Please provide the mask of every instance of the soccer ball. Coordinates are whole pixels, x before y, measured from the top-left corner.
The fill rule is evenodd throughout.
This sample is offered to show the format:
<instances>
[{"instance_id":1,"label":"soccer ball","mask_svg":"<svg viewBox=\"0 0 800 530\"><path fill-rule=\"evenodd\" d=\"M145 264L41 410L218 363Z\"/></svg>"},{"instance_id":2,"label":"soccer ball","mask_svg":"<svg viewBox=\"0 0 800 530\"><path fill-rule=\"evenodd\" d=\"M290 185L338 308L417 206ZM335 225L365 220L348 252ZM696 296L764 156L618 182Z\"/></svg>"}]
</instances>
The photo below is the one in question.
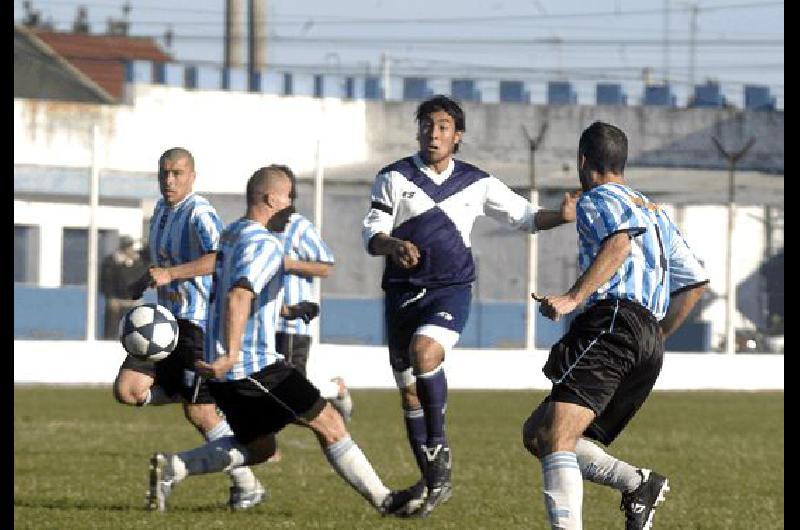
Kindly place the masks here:
<instances>
[{"instance_id":1,"label":"soccer ball","mask_svg":"<svg viewBox=\"0 0 800 530\"><path fill-rule=\"evenodd\" d=\"M176 319L167 308L153 303L148 303L131 308L119 322L119 339L126 352L135 358L153 362L165 359L177 346L179 331Z\"/></svg>"}]
</instances>

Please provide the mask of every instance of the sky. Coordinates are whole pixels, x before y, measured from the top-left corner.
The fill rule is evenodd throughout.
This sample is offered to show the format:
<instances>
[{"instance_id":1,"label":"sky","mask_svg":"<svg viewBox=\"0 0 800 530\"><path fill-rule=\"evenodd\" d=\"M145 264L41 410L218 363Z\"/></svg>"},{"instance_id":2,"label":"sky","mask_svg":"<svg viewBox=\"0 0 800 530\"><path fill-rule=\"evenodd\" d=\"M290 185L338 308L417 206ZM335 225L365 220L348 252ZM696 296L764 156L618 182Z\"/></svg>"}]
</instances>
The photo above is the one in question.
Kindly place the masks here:
<instances>
[{"instance_id":1,"label":"sky","mask_svg":"<svg viewBox=\"0 0 800 530\"><path fill-rule=\"evenodd\" d=\"M580 103L593 104L596 82L621 82L631 104L641 97L644 74L657 83L668 78L680 104L685 104L691 82L718 81L729 102L742 106L744 84L767 84L782 110L784 89L784 2L765 0L583 0L339 0L267 0L267 62L270 67L285 69L308 67L359 74L380 72L382 55L389 58L393 74L422 74L481 79L528 79L533 85L533 102L544 102L547 80L573 80ZM183 0L130 0L131 35L155 36L163 46L165 33L170 26L175 37L167 50L180 62L223 63L224 0L193 0L189 9ZM59 30L70 30L79 4L87 8L91 32L105 32L107 18L121 18L124 0L31 0L32 7ZM14 0L14 19L17 24L24 16L23 0ZM694 20L694 54L690 53Z\"/></svg>"}]
</instances>

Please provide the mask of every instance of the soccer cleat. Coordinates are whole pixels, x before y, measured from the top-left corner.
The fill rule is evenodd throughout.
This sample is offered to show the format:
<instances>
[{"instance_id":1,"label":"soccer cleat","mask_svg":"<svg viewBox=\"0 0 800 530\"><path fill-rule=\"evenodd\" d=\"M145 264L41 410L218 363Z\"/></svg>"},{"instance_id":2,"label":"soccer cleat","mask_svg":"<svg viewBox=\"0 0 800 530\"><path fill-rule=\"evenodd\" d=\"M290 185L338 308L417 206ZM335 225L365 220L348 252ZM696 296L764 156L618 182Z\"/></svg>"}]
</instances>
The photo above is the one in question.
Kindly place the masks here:
<instances>
[{"instance_id":1,"label":"soccer cleat","mask_svg":"<svg viewBox=\"0 0 800 530\"><path fill-rule=\"evenodd\" d=\"M248 491L237 486L230 487L230 495L228 505L232 511L245 510L253 507L264 501L269 496L260 481L256 480L255 488Z\"/></svg>"},{"instance_id":2,"label":"soccer cleat","mask_svg":"<svg viewBox=\"0 0 800 530\"><path fill-rule=\"evenodd\" d=\"M329 400L332 406L337 410L344 420L345 422L349 422L352 416L353 404L352 399L348 390L343 381L339 376L331 380L338 383L340 390L338 396Z\"/></svg>"},{"instance_id":3,"label":"soccer cleat","mask_svg":"<svg viewBox=\"0 0 800 530\"><path fill-rule=\"evenodd\" d=\"M162 512L166 511L167 499L171 492L174 481L172 475L172 467L170 461L171 455L163 453L156 453L151 457L150 464L150 480L149 489L147 497L147 508L152 511L157 511Z\"/></svg>"},{"instance_id":4,"label":"soccer cleat","mask_svg":"<svg viewBox=\"0 0 800 530\"><path fill-rule=\"evenodd\" d=\"M426 496L427 489L422 479L410 487L403 490L394 491L390 492L381 504L379 508L380 513L385 516L392 515L399 517L408 517L414 514L420 507Z\"/></svg>"},{"instance_id":5,"label":"soccer cleat","mask_svg":"<svg viewBox=\"0 0 800 530\"><path fill-rule=\"evenodd\" d=\"M622 494L620 509L625 512L626 520L626 530L647 530L651 528L656 507L665 500L665 495L670 489L667 478L648 469L637 470L642 477L642 483L634 491Z\"/></svg>"},{"instance_id":6,"label":"soccer cleat","mask_svg":"<svg viewBox=\"0 0 800 530\"><path fill-rule=\"evenodd\" d=\"M451 472L452 462L450 448L442 444L438 444L432 452L426 448L427 466L426 480L427 484L427 497L416 515L420 517L428 517L436 507L445 502L451 497L452 493Z\"/></svg>"}]
</instances>

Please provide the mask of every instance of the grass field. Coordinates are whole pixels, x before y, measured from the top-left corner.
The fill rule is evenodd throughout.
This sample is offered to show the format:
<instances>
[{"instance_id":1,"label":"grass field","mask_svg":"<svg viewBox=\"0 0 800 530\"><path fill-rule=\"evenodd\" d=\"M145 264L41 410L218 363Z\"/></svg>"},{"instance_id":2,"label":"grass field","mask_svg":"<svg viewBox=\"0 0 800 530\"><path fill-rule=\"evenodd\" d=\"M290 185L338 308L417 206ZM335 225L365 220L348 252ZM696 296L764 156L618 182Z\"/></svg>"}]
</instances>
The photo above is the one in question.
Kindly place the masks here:
<instances>
[{"instance_id":1,"label":"grass field","mask_svg":"<svg viewBox=\"0 0 800 530\"><path fill-rule=\"evenodd\" d=\"M520 424L543 396L542 392L494 391L451 391L448 407L448 433L454 453L454 497L426 520L381 518L330 469L310 432L292 425L279 436L284 458L280 463L258 465L254 471L272 494L267 502L247 512L231 514L226 509L229 481L225 475L192 476L174 491L167 514L149 513L143 507L149 456L156 450L174 451L196 446L202 439L185 421L178 405L137 409L115 404L108 387L62 388L17 385L14 392L14 528L303 528L547 529L541 490L542 480L540 466L520 444ZM633 463L656 469L670 478L672 490L656 513L655 529L768 529L784 527L784 393L655 392L612 448L612 453ZM389 487L403 487L417 479L417 473L405 436L395 391L355 390L352 434ZM586 482L584 489L584 524L587 529L624 528L618 493Z\"/></svg>"}]
</instances>

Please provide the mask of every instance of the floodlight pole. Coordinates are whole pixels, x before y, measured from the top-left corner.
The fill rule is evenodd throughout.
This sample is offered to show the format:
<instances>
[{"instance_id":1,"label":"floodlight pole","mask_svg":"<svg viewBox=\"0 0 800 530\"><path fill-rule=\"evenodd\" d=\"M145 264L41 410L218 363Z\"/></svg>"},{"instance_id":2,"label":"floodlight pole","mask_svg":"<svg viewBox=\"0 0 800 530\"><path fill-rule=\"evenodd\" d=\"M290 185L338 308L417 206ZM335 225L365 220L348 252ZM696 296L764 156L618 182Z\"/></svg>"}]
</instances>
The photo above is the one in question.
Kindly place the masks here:
<instances>
[{"instance_id":1,"label":"floodlight pole","mask_svg":"<svg viewBox=\"0 0 800 530\"><path fill-rule=\"evenodd\" d=\"M315 162L314 199L314 223L319 234L322 238L323 230L323 190L324 170L322 156L322 139L317 139ZM320 316L312 321L310 328L313 344L319 344L321 334L320 325ZM315 276L312 281L312 286L314 299L318 301L321 308L321 279Z\"/></svg>"},{"instance_id":2,"label":"floodlight pole","mask_svg":"<svg viewBox=\"0 0 800 530\"><path fill-rule=\"evenodd\" d=\"M528 270L526 298L527 302L526 319L526 349L530 351L535 350L536 325L536 305L530 294L536 292L537 286L538 263L537 256L538 252L537 239L532 233L528 238ZM536 209L539 205L538 191L536 187L535 160L535 154L543 139L548 126L548 121L543 121L536 139L532 138L524 124L522 128L529 147L529 170L530 202Z\"/></svg>"},{"instance_id":3,"label":"floodlight pole","mask_svg":"<svg viewBox=\"0 0 800 530\"><path fill-rule=\"evenodd\" d=\"M728 161L729 171L728 223L727 230L726 269L726 353L731 355L736 353L735 340L735 329L734 318L736 306L736 295L733 277L733 236L735 221L735 167L737 163L755 143L756 139L752 136L744 147L738 151L730 153L726 151L717 138L712 135L712 140L720 155Z\"/></svg>"}]
</instances>

